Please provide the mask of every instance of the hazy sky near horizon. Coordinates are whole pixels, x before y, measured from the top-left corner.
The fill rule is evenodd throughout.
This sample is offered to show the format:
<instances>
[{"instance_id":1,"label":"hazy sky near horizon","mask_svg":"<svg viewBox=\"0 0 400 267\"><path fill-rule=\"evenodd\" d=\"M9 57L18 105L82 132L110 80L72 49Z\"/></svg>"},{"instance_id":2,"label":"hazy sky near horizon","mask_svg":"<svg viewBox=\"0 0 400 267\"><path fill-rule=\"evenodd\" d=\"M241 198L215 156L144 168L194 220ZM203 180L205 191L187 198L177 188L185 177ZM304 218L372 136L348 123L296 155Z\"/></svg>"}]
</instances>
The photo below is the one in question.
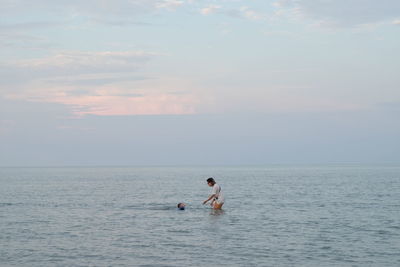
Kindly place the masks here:
<instances>
[{"instance_id":1,"label":"hazy sky near horizon","mask_svg":"<svg viewBox=\"0 0 400 267\"><path fill-rule=\"evenodd\" d=\"M334 163L400 163L400 54L400 0L108 0L30 0L0 0L0 166L75 165L218 164Z\"/></svg>"}]
</instances>

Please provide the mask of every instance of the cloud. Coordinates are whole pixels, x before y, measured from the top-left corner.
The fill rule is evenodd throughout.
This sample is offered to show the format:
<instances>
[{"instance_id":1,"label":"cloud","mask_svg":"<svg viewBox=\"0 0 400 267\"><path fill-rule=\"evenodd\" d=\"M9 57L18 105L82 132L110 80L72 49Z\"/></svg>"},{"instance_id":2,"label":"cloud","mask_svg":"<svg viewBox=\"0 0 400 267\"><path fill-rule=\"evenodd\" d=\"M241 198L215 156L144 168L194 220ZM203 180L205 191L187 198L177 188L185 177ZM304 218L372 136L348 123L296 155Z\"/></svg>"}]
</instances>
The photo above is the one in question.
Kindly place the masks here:
<instances>
[{"instance_id":1,"label":"cloud","mask_svg":"<svg viewBox=\"0 0 400 267\"><path fill-rule=\"evenodd\" d=\"M18 0L12 1L0 0L0 15L5 22L10 21L14 21L18 18L24 22L18 26L27 25L27 29L39 26L48 27L47 23L37 22L36 17L48 17L57 20L62 20L62 22L55 21L53 25L67 24L71 23L75 20L79 23L86 21L120 26L128 24L141 25L147 25L147 23L140 22L139 19L148 14L156 14L161 10L165 10L174 11L179 7L184 5L185 1L175 0L104 0L100 1L96 0L87 0L83 1L77 0L60 0L56 1L50 0L42 0L28 1Z\"/></svg>"},{"instance_id":2,"label":"cloud","mask_svg":"<svg viewBox=\"0 0 400 267\"><path fill-rule=\"evenodd\" d=\"M39 50L48 49L56 45L48 40L48 39L41 36L35 36L29 31L44 29L49 29L67 24L65 22L51 21L35 21L33 22L28 22L0 23L0 48L6 48L10 49L19 48L34 50L41 49Z\"/></svg>"},{"instance_id":3,"label":"cloud","mask_svg":"<svg viewBox=\"0 0 400 267\"><path fill-rule=\"evenodd\" d=\"M143 67L156 54L147 52L139 51L113 52L108 51L104 52L78 52L62 52L52 56L42 58L21 60L16 62L8 63L4 63L0 65L3 75L0 85L5 85L9 82L14 81L17 83L24 83L35 80L52 79L59 77L68 77L74 79L80 79L82 75L116 73L132 73ZM14 77L20 77L17 79Z\"/></svg>"},{"instance_id":4,"label":"cloud","mask_svg":"<svg viewBox=\"0 0 400 267\"><path fill-rule=\"evenodd\" d=\"M111 26L125 27L126 26L149 26L154 25L150 23L137 21L137 19L121 18L123 19L115 18L103 18L97 17L99 18L93 18L89 21L93 24L97 24Z\"/></svg>"},{"instance_id":5,"label":"cloud","mask_svg":"<svg viewBox=\"0 0 400 267\"><path fill-rule=\"evenodd\" d=\"M110 52L83 52L71 51L56 54L48 57L32 59L0 65L0 89L8 99L47 103L56 103L68 106L74 114L79 115L93 114L98 115L189 114L194 113L200 99L189 93L177 94L173 92L186 92L187 87L181 82L172 82L167 78L146 78L139 74L148 62L157 55L153 53L140 51Z\"/></svg>"},{"instance_id":6,"label":"cloud","mask_svg":"<svg viewBox=\"0 0 400 267\"><path fill-rule=\"evenodd\" d=\"M91 15L106 17L113 16L127 16L129 17L154 11L160 8L173 8L178 7L184 4L184 1L174 0L104 0L100 1L96 0L87 0L83 1L77 0L57 0L59 1L47 0L23 1L24 0L6 1L2 0L0 3L2 7L0 14L5 15L11 15L38 12L45 10L50 10L55 13L60 14Z\"/></svg>"},{"instance_id":7,"label":"cloud","mask_svg":"<svg viewBox=\"0 0 400 267\"><path fill-rule=\"evenodd\" d=\"M114 52L106 51L104 52L68 52L60 53L54 56L40 59L27 60L17 63L17 66L40 70L53 70L61 75L66 74L68 75L78 73L99 73L120 72L136 70L139 67L143 66L154 54L146 52L138 51Z\"/></svg>"},{"instance_id":8,"label":"cloud","mask_svg":"<svg viewBox=\"0 0 400 267\"><path fill-rule=\"evenodd\" d=\"M3 32L7 31L10 32L23 30L36 29L49 28L61 25L63 25L64 24L55 21L53 22L41 21L43 22L37 21L35 22L28 22L8 23L9 24L1 23L0 26L0 31Z\"/></svg>"},{"instance_id":9,"label":"cloud","mask_svg":"<svg viewBox=\"0 0 400 267\"><path fill-rule=\"evenodd\" d=\"M256 11L246 6L242 7L241 6L240 10L242 14L242 16L248 19L253 20L261 20L265 18L265 16L259 12Z\"/></svg>"},{"instance_id":10,"label":"cloud","mask_svg":"<svg viewBox=\"0 0 400 267\"><path fill-rule=\"evenodd\" d=\"M378 23L391 20L399 15L400 11L400 1L394 0L384 0L380 1L372 0L279 0L274 3L274 5L277 9L277 16L288 16L297 19L309 19L316 22L318 25L332 27L353 27L366 24Z\"/></svg>"},{"instance_id":11,"label":"cloud","mask_svg":"<svg viewBox=\"0 0 400 267\"><path fill-rule=\"evenodd\" d=\"M89 115L87 114L104 116L127 115L146 115L169 114L174 114L178 115L195 113L195 100L190 96L179 96L162 93L157 93L155 94L148 94L144 95L140 94L104 96L101 95L97 96L86 95L82 96L65 96L49 99L49 102L65 104L72 107L74 113L78 115Z\"/></svg>"},{"instance_id":12,"label":"cloud","mask_svg":"<svg viewBox=\"0 0 400 267\"><path fill-rule=\"evenodd\" d=\"M49 84L60 85L60 84L69 86L84 87L102 86L105 85L114 84L123 81L135 81L144 80L147 78L143 76L139 76L134 73L117 73L105 74L103 73L101 74L80 75L77 77L59 77L51 78L46 80Z\"/></svg>"},{"instance_id":13,"label":"cloud","mask_svg":"<svg viewBox=\"0 0 400 267\"><path fill-rule=\"evenodd\" d=\"M158 3L156 5L157 9L158 8L170 10L174 10L179 7L183 5L184 3L184 1L174 0L165 0Z\"/></svg>"},{"instance_id":14,"label":"cloud","mask_svg":"<svg viewBox=\"0 0 400 267\"><path fill-rule=\"evenodd\" d=\"M242 6L242 7L231 9L233 8L225 10L224 13L225 14L230 17L235 18L251 20L256 21L260 20L264 20L269 17L265 14L259 11L254 10L254 9L247 6Z\"/></svg>"},{"instance_id":15,"label":"cloud","mask_svg":"<svg viewBox=\"0 0 400 267\"><path fill-rule=\"evenodd\" d=\"M57 46L52 42L47 39L42 37L34 36L30 34L21 33L17 31L2 32L0 31L0 47L3 49L8 49L13 50L18 48L26 50L48 50Z\"/></svg>"},{"instance_id":16,"label":"cloud","mask_svg":"<svg viewBox=\"0 0 400 267\"><path fill-rule=\"evenodd\" d=\"M208 5L210 6L201 9L200 12L203 15L209 15L214 13L218 11L221 7L222 6L214 5Z\"/></svg>"},{"instance_id":17,"label":"cloud","mask_svg":"<svg viewBox=\"0 0 400 267\"><path fill-rule=\"evenodd\" d=\"M253 20L262 20L266 18L267 17L266 15L247 6L235 7L223 6L219 5L211 4L207 6L200 9L200 14L204 15L208 15L213 14L218 12L218 13L234 18Z\"/></svg>"},{"instance_id":18,"label":"cloud","mask_svg":"<svg viewBox=\"0 0 400 267\"><path fill-rule=\"evenodd\" d=\"M396 25L400 25L400 19L397 19L393 21L392 24Z\"/></svg>"}]
</instances>

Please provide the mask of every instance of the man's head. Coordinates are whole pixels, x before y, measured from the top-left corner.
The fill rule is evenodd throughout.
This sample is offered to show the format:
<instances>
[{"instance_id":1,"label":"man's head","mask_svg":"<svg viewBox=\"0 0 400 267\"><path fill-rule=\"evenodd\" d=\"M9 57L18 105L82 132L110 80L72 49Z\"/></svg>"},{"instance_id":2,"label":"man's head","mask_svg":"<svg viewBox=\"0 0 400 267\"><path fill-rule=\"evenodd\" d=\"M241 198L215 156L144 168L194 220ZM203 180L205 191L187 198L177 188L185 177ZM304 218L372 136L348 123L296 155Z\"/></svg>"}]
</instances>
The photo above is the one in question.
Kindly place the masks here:
<instances>
[{"instance_id":1,"label":"man's head","mask_svg":"<svg viewBox=\"0 0 400 267\"><path fill-rule=\"evenodd\" d=\"M185 208L185 204L183 203L179 203L178 202L177 207L179 210L184 210Z\"/></svg>"},{"instance_id":2,"label":"man's head","mask_svg":"<svg viewBox=\"0 0 400 267\"><path fill-rule=\"evenodd\" d=\"M216 183L214 179L211 177L207 179L207 183L210 187L214 186L215 182Z\"/></svg>"}]
</instances>

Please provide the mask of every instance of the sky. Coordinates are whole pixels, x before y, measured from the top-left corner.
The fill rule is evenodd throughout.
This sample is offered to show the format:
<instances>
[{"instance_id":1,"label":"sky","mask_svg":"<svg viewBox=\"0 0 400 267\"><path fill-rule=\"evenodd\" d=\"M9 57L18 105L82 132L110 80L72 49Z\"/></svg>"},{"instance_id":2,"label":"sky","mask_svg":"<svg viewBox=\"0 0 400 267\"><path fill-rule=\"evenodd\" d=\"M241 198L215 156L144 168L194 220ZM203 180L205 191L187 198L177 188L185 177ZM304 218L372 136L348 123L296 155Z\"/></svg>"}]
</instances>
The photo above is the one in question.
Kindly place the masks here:
<instances>
[{"instance_id":1,"label":"sky","mask_svg":"<svg viewBox=\"0 0 400 267\"><path fill-rule=\"evenodd\" d=\"M0 0L0 166L80 166L149 165L367 164L400 164L400 1L395 0L90 0Z\"/></svg>"}]
</instances>

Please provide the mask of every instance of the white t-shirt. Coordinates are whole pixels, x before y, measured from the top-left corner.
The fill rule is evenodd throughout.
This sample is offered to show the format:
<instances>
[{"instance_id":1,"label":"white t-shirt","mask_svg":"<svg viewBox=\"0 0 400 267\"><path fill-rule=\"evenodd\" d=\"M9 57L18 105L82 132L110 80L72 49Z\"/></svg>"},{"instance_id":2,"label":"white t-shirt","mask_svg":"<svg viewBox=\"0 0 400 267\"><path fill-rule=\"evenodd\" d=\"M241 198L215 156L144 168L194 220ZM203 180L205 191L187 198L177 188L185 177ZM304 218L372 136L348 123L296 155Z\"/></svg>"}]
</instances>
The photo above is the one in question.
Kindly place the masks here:
<instances>
[{"instance_id":1,"label":"white t-shirt","mask_svg":"<svg viewBox=\"0 0 400 267\"><path fill-rule=\"evenodd\" d=\"M217 202L222 203L224 203L224 197L222 193L221 187L217 184L215 183L213 187L212 186L212 191L211 195L216 194Z\"/></svg>"}]
</instances>

